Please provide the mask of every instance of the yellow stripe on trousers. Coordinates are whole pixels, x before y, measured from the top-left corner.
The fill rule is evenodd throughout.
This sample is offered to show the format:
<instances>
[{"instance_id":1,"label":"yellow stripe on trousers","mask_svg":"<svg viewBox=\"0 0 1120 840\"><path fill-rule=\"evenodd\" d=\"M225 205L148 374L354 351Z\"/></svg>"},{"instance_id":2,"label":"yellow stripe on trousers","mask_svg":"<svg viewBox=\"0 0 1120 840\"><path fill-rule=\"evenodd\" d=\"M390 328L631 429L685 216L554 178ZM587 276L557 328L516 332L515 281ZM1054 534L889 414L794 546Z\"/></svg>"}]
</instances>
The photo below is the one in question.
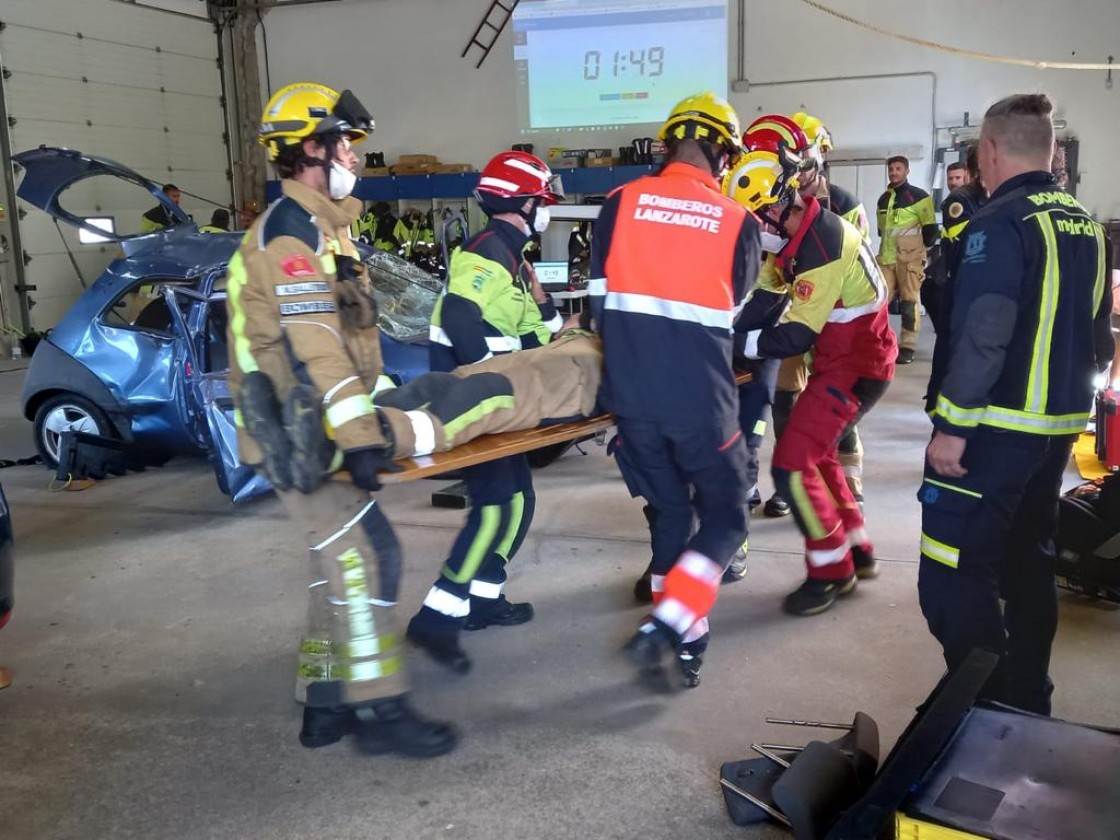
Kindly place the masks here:
<instances>
[{"instance_id":1,"label":"yellow stripe on trousers","mask_svg":"<svg viewBox=\"0 0 1120 840\"><path fill-rule=\"evenodd\" d=\"M796 508L805 527L810 539L822 539L828 535L815 510L803 486L802 472L792 471L789 478L792 498L791 500Z\"/></svg>"},{"instance_id":2,"label":"yellow stripe on trousers","mask_svg":"<svg viewBox=\"0 0 1120 840\"><path fill-rule=\"evenodd\" d=\"M480 524L479 529L467 553L459 572L455 573L445 565L442 575L456 584L467 584L474 578L487 556L499 529L501 518L501 505L485 505L480 508Z\"/></svg>"},{"instance_id":3,"label":"yellow stripe on trousers","mask_svg":"<svg viewBox=\"0 0 1120 840\"><path fill-rule=\"evenodd\" d=\"M513 409L515 404L514 397L510 396L496 396L484 400L462 414L444 423L444 431L447 442L453 446L455 437L469 426L479 421L486 416L501 409Z\"/></svg>"},{"instance_id":4,"label":"yellow stripe on trousers","mask_svg":"<svg viewBox=\"0 0 1120 840\"><path fill-rule=\"evenodd\" d=\"M524 514L525 504L525 498L523 492L517 492L512 497L510 503L510 519L506 534L495 552L508 562L513 544L520 529Z\"/></svg>"}]
</instances>

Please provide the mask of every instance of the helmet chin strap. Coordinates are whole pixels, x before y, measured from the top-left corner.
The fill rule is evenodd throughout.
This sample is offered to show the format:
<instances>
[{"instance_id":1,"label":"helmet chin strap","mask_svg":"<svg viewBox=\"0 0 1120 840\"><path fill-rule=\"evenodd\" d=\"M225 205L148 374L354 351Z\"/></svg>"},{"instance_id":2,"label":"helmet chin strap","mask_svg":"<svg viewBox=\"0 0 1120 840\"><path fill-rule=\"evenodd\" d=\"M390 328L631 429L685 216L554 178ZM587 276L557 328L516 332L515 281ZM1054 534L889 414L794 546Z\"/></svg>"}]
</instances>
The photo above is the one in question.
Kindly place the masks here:
<instances>
[{"instance_id":1,"label":"helmet chin strap","mask_svg":"<svg viewBox=\"0 0 1120 840\"><path fill-rule=\"evenodd\" d=\"M700 149L709 165L713 177L720 178L724 171L723 159L725 152L723 146L710 143L699 143Z\"/></svg>"},{"instance_id":2,"label":"helmet chin strap","mask_svg":"<svg viewBox=\"0 0 1120 840\"><path fill-rule=\"evenodd\" d=\"M328 172L331 168L339 140L341 139L341 135L327 135L324 137L320 138L320 143L327 153L326 157L322 158L314 157L307 155L304 151L299 160L299 164L305 168L318 167L322 168Z\"/></svg>"},{"instance_id":3,"label":"helmet chin strap","mask_svg":"<svg viewBox=\"0 0 1120 840\"><path fill-rule=\"evenodd\" d=\"M786 202L777 220L768 212L763 214L765 220L777 230L779 235L786 236L785 225L789 218L794 208L794 201L792 199Z\"/></svg>"},{"instance_id":4,"label":"helmet chin strap","mask_svg":"<svg viewBox=\"0 0 1120 840\"><path fill-rule=\"evenodd\" d=\"M523 207L519 207L515 212L520 217L524 220L532 234L534 227L534 218L538 208L544 200L533 196L530 209L526 211Z\"/></svg>"}]
</instances>

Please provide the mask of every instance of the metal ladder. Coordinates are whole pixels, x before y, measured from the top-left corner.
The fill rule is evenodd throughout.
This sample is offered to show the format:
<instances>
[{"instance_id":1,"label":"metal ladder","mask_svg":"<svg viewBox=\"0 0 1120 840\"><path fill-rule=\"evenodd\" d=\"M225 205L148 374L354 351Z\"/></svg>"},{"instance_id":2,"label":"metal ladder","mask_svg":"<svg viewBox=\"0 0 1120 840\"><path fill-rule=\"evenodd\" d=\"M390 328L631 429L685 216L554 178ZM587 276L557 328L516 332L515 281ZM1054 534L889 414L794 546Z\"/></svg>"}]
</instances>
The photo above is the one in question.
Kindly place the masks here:
<instances>
[{"instance_id":1,"label":"metal ladder","mask_svg":"<svg viewBox=\"0 0 1120 840\"><path fill-rule=\"evenodd\" d=\"M490 53L492 49L509 20L519 0L508 0L504 3L499 0L492 0L487 12L461 53L461 57L466 57L472 47L477 47L483 51L475 66L479 69ZM489 40L483 40L488 34Z\"/></svg>"}]
</instances>

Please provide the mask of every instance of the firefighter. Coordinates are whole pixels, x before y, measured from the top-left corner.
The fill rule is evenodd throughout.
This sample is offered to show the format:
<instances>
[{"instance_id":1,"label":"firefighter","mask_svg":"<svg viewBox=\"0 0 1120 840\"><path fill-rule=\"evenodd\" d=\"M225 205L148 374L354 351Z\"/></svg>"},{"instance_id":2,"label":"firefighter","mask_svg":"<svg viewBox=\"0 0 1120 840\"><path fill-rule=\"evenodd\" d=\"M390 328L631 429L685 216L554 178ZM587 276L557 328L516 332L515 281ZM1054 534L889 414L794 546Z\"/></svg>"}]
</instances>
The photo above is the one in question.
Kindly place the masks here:
<instances>
[{"instance_id":1,"label":"firefighter","mask_svg":"<svg viewBox=\"0 0 1120 840\"><path fill-rule=\"evenodd\" d=\"M1051 101L1042 93L1008 96L987 110L981 129L978 165L991 199L969 222L954 282L949 328L936 341L949 344L948 365L936 390L935 431L926 451L925 479L918 493L922 514L918 599L930 630L942 645L946 663L952 670L975 648L986 648L1003 656L983 695L1034 713L1050 714L1053 686L1048 675L1051 645L1058 623L1054 576L1058 501L1073 442L1086 425L1092 400L1094 375L1112 359L1111 298L1103 229L1073 197L1059 190L1049 168L1054 145Z\"/></svg>"},{"instance_id":2,"label":"firefighter","mask_svg":"<svg viewBox=\"0 0 1120 840\"><path fill-rule=\"evenodd\" d=\"M949 164L946 168L946 188L950 193L964 186L969 183L971 179L966 162L959 160Z\"/></svg>"},{"instance_id":3,"label":"firefighter","mask_svg":"<svg viewBox=\"0 0 1120 840\"><path fill-rule=\"evenodd\" d=\"M898 294L902 316L902 325L897 362L905 365L913 362L920 329L920 291L924 276L928 249L936 241L937 229L932 200L926 192L908 183L909 161L903 155L888 157L888 189L879 197L877 211L878 233L881 239L878 261L892 299Z\"/></svg>"},{"instance_id":4,"label":"firefighter","mask_svg":"<svg viewBox=\"0 0 1120 840\"><path fill-rule=\"evenodd\" d=\"M230 388L237 411L240 459L265 473L275 486L288 515L297 524L310 554L310 606L300 647L296 697L304 706L300 743L307 747L325 746L351 733L362 751L428 757L451 751L457 740L451 726L422 719L410 706L399 635L391 614L400 574L400 547L370 492L380 488L377 472L391 463L392 450L369 396L382 370L378 328L367 275L347 234L361 204L351 197L358 161L351 147L372 132L373 119L352 93L305 81L282 88L266 103L259 138L279 171L283 194L253 224L228 267ZM323 481L321 432L327 422L352 481Z\"/></svg>"},{"instance_id":5,"label":"firefighter","mask_svg":"<svg viewBox=\"0 0 1120 840\"><path fill-rule=\"evenodd\" d=\"M795 518L805 538L807 580L783 601L784 610L795 615L814 615L831 607L837 597L852 592L858 577L875 578L877 565L861 511L845 481L836 450L841 437L880 400L893 375L896 345L887 320L886 286L860 231L835 214L824 211L815 197L801 197L797 175L810 166L783 146L778 153L751 152L737 186L736 199L759 213L766 228L762 246L770 252L735 328L743 337L739 349L745 358L789 358L814 350L812 372L774 451L771 469L779 492L792 503Z\"/></svg>"},{"instance_id":6,"label":"firefighter","mask_svg":"<svg viewBox=\"0 0 1120 840\"><path fill-rule=\"evenodd\" d=\"M450 450L482 435L529 429L542 425L594 416L597 396L601 381L602 353L600 340L587 330L569 329L548 344L516 353L507 353L448 372L429 372L400 387L385 385L374 394L374 404L391 437L394 458L423 456Z\"/></svg>"},{"instance_id":7,"label":"firefighter","mask_svg":"<svg viewBox=\"0 0 1120 840\"><path fill-rule=\"evenodd\" d=\"M664 651L674 650L685 686L696 686L708 637L707 616L716 599L720 578L747 533L747 454L738 420L738 403L732 361L732 329L735 312L752 284L760 262L758 221L719 191L720 179L740 154L740 124L732 106L710 92L684 98L672 111L658 137L667 144L667 165L657 174L628 183L609 194L594 228L590 289L593 314L604 340L603 407L616 415L618 431L617 460L632 496L642 496L657 513L651 522L653 612L626 646L630 657L643 672L660 673Z\"/></svg>"},{"instance_id":8,"label":"firefighter","mask_svg":"<svg viewBox=\"0 0 1120 840\"><path fill-rule=\"evenodd\" d=\"M169 227L173 221L166 207L161 203L142 214L140 231L146 233ZM182 191L174 183L163 184L162 191L172 203L180 207Z\"/></svg>"},{"instance_id":9,"label":"firefighter","mask_svg":"<svg viewBox=\"0 0 1120 840\"><path fill-rule=\"evenodd\" d=\"M960 249L965 237L965 230L969 221L987 201L987 194L980 179L975 146L969 149L967 161L964 165L967 177L963 185L955 189L946 197L941 206L942 225L938 261L930 273L930 282L923 284L922 299L936 334L948 328L947 321L951 308L952 280L960 255ZM945 359L939 359L935 350L933 364L934 370L944 366ZM930 400L936 398L936 394L927 393L927 412L932 411L934 406ZM942 343L942 356L947 350L947 346ZM934 373L934 378L940 378L940 374Z\"/></svg>"},{"instance_id":10,"label":"firefighter","mask_svg":"<svg viewBox=\"0 0 1120 840\"><path fill-rule=\"evenodd\" d=\"M524 254L533 233L543 233L549 222L549 207L562 197L558 181L543 161L525 152L501 152L484 167L474 196L489 219L487 226L452 255L446 292L433 311L431 326L431 369L445 372L502 354L547 344L564 323L550 297L543 290ZM532 604L509 602L504 593L507 564L514 558L532 522L535 500L528 458L522 453L462 470L472 507L439 577L408 626L408 637L440 663L458 673L467 673L472 662L459 644L460 629L479 630L492 626L514 626L530 621L534 614Z\"/></svg>"},{"instance_id":11,"label":"firefighter","mask_svg":"<svg viewBox=\"0 0 1120 840\"><path fill-rule=\"evenodd\" d=\"M218 208L213 211L211 218L208 224L199 227L199 232L213 234L228 233L230 224L230 213L228 209Z\"/></svg>"},{"instance_id":12,"label":"firefighter","mask_svg":"<svg viewBox=\"0 0 1120 840\"><path fill-rule=\"evenodd\" d=\"M941 237L941 256L943 260L947 279L951 280L959 258L960 247L963 243L965 230L972 217L983 207L987 200L987 194L978 170L976 146L968 152L968 159L964 166L968 177L946 197L941 207L942 226Z\"/></svg>"},{"instance_id":13,"label":"firefighter","mask_svg":"<svg viewBox=\"0 0 1120 840\"><path fill-rule=\"evenodd\" d=\"M803 198L815 197L824 209L831 211L852 224L868 239L870 230L865 208L855 195L829 181L827 177L827 157L833 148L831 135L820 119L800 111L789 118L778 115L763 116L749 126L744 137L744 147L751 151L767 151L777 154L782 143L809 164L799 175L799 191ZM806 385L808 374L808 363L805 356L779 360L766 360L763 365L780 364L775 385L773 408L775 437L779 437L787 422L795 401ZM857 502L862 505L864 501L862 479L863 449L857 426L853 425L839 442L839 458L847 481ZM790 505L776 491L763 507L764 514L771 517L781 517L790 514Z\"/></svg>"}]
</instances>

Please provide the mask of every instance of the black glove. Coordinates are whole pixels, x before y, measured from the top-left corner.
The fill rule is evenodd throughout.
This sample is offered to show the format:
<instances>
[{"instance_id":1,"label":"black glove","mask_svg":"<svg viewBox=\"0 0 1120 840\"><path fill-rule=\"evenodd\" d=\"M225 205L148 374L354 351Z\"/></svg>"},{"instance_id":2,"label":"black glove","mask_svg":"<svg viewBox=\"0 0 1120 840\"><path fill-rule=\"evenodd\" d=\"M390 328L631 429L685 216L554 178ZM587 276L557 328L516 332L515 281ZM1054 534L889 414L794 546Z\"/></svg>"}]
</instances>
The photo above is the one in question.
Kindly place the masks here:
<instances>
[{"instance_id":1,"label":"black glove","mask_svg":"<svg viewBox=\"0 0 1120 840\"><path fill-rule=\"evenodd\" d=\"M372 492L380 490L382 486L378 476L379 472L399 472L403 469L393 461L391 449L384 447L365 447L344 452L344 464L351 476L352 483L359 488Z\"/></svg>"}]
</instances>

